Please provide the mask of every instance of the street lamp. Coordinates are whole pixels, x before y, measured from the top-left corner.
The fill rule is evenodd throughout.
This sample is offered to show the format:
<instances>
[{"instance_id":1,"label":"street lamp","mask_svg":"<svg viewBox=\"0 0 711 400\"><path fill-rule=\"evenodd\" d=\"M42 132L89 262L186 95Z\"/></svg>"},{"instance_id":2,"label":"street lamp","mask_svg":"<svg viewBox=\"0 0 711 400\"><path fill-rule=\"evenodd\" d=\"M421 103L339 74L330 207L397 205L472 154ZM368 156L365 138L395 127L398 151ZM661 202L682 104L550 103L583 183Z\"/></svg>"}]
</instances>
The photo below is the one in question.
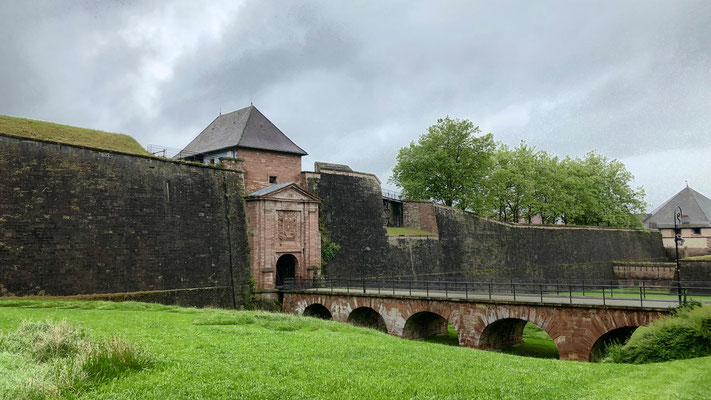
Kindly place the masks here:
<instances>
[{"instance_id":1,"label":"street lamp","mask_svg":"<svg viewBox=\"0 0 711 400\"><path fill-rule=\"evenodd\" d=\"M676 260L675 279L677 283L677 289L679 305L683 304L682 303L681 285L680 278L679 248L679 244L684 242L682 237L680 228L678 228L678 224L681 224L683 212L680 206L677 206L674 210L674 216L673 214L674 224L674 232L675 236L674 240L675 242Z\"/></svg>"}]
</instances>

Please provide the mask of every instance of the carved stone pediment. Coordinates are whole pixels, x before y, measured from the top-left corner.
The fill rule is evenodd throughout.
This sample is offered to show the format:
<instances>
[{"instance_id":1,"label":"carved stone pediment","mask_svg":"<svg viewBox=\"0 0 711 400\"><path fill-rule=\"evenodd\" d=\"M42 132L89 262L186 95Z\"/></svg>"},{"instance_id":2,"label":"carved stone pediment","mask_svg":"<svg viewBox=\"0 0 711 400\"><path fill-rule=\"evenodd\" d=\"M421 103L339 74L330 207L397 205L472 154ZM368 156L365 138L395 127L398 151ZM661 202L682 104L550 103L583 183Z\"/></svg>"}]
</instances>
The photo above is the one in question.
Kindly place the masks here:
<instances>
[{"instance_id":1,"label":"carved stone pediment","mask_svg":"<svg viewBox=\"0 0 711 400\"><path fill-rule=\"evenodd\" d=\"M320 200L315 196L309 193L294 183L283 185L273 185L273 187L267 187L259 190L248 195L246 199L249 201L256 200L278 200L294 202L320 202Z\"/></svg>"}]
</instances>

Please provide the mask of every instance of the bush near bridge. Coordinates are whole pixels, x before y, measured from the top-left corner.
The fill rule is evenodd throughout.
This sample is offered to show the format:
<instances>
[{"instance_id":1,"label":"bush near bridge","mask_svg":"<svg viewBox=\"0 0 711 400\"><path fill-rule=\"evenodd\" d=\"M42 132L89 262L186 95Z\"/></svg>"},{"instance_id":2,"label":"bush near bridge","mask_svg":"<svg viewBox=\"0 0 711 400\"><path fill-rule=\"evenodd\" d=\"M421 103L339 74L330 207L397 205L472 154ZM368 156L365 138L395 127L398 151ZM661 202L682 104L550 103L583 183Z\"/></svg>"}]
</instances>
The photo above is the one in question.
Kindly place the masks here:
<instances>
[{"instance_id":1,"label":"bush near bridge","mask_svg":"<svg viewBox=\"0 0 711 400\"><path fill-rule=\"evenodd\" d=\"M608 355L605 361L620 363L650 363L707 356L711 355L711 304L697 307L682 307L675 315L654 321L648 327L639 327L626 344L611 345L607 350Z\"/></svg>"},{"instance_id":2,"label":"bush near bridge","mask_svg":"<svg viewBox=\"0 0 711 400\"><path fill-rule=\"evenodd\" d=\"M132 302L120 303L55 300L24 300L0 299L0 330L13 333L23 321L65 320L70 324L90 331L97 340L106 340L115 335L150 351L158 362L153 367L123 374L119 377L76 388L74 392L61 394L60 398L85 399L464 399L703 399L711 392L711 357L644 365L586 363L539 359L401 339L372 330L335 322L289 315L261 312L184 308ZM14 398L9 394L33 373L16 374L21 361L0 350L0 398Z\"/></svg>"}]
</instances>

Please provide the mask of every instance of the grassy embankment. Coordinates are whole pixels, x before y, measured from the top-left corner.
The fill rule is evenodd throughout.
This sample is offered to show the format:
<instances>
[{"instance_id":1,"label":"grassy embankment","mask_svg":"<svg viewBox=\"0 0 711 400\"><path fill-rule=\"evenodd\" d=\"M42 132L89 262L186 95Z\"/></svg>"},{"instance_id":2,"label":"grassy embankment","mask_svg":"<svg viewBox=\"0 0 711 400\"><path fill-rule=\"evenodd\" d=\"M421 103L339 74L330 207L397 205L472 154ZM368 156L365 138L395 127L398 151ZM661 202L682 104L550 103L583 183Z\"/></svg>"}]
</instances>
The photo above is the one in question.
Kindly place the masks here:
<instances>
[{"instance_id":1,"label":"grassy embankment","mask_svg":"<svg viewBox=\"0 0 711 400\"><path fill-rule=\"evenodd\" d=\"M387 227L387 234L391 236L435 236L434 233L423 230L417 228L399 227Z\"/></svg>"},{"instance_id":2,"label":"grassy embankment","mask_svg":"<svg viewBox=\"0 0 711 400\"><path fill-rule=\"evenodd\" d=\"M150 155L135 139L127 135L82 128L4 115L0 115L0 132L23 137L45 140L94 148L148 156Z\"/></svg>"},{"instance_id":3,"label":"grassy embankment","mask_svg":"<svg viewBox=\"0 0 711 400\"><path fill-rule=\"evenodd\" d=\"M0 328L5 332L13 331L23 320L63 320L88 330L100 341L116 335L149 351L156 362L151 368L124 374L116 379L85 387L68 397L79 399L122 399L335 398L428 398L495 399L611 398L649 399L670 398L703 398L711 392L711 357L646 365L592 364L530 358L400 339L370 330L339 323L278 314L170 307L137 303L119 303L35 300L0 300ZM16 358L8 359L4 353L0 358L0 396L37 372L35 363Z\"/></svg>"}]
</instances>

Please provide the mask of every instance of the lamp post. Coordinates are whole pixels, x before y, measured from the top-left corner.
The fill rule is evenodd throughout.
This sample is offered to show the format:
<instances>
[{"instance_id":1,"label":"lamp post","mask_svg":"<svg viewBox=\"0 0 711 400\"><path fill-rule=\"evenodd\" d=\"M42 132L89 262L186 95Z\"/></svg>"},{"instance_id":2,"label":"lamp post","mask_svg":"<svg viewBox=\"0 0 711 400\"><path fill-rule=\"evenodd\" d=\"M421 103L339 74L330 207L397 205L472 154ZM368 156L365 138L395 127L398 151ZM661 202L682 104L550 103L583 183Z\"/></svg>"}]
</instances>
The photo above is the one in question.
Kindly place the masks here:
<instances>
[{"instance_id":1,"label":"lamp post","mask_svg":"<svg viewBox=\"0 0 711 400\"><path fill-rule=\"evenodd\" d=\"M679 242L683 243L683 239L681 235L681 230L677 227L681 222L683 212L680 206L678 206L674 209L674 213L673 217L674 221L675 246L676 258L675 279L677 283L677 289L679 305L683 304L682 303L682 299L680 277L679 249Z\"/></svg>"}]
</instances>

